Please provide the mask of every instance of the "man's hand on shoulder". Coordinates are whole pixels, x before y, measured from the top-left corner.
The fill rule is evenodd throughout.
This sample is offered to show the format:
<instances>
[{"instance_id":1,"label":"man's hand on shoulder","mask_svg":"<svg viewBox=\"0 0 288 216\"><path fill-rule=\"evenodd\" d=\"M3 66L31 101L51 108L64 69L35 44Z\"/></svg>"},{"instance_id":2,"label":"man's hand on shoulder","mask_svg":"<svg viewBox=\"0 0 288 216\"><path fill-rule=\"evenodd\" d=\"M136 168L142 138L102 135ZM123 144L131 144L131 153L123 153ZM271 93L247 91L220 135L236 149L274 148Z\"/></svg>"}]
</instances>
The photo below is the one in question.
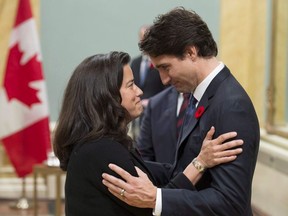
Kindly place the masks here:
<instances>
[{"instance_id":1,"label":"man's hand on shoulder","mask_svg":"<svg viewBox=\"0 0 288 216\"><path fill-rule=\"evenodd\" d=\"M122 180L106 173L102 173L103 180L103 184L108 187L108 189L112 194L120 199L129 205L141 208L155 208L157 188L153 184L145 173L137 167L135 167L139 177L135 177L131 175L120 167L114 164L109 164L109 168L122 177L125 181Z\"/></svg>"}]
</instances>

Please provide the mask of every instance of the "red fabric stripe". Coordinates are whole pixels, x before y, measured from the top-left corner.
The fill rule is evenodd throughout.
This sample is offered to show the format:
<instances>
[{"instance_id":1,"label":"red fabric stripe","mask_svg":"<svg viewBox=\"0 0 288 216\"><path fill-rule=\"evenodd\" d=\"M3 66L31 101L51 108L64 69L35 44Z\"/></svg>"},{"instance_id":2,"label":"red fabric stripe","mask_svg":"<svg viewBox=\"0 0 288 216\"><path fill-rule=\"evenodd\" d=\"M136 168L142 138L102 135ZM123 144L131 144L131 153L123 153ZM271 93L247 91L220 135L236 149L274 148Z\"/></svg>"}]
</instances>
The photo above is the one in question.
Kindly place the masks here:
<instances>
[{"instance_id":1,"label":"red fabric stripe","mask_svg":"<svg viewBox=\"0 0 288 216\"><path fill-rule=\"evenodd\" d=\"M19 0L18 9L15 25L15 27L26 20L32 17L32 14L30 5L30 1L28 0Z\"/></svg>"}]
</instances>

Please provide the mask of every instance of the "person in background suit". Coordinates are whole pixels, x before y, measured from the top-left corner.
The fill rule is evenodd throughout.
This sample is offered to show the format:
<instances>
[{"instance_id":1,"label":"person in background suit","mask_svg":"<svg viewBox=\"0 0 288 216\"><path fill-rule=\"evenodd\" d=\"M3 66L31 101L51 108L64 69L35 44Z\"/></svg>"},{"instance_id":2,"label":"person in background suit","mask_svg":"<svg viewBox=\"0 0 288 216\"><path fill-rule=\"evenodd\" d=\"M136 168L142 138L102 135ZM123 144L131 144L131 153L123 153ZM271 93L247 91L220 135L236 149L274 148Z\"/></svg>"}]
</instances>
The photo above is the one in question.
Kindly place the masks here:
<instances>
[{"instance_id":1,"label":"person in background suit","mask_svg":"<svg viewBox=\"0 0 288 216\"><path fill-rule=\"evenodd\" d=\"M140 87L143 92L143 94L141 97L142 104L145 110L149 100L149 98L162 91L165 87L162 83L161 79L157 70L156 70L151 62L150 58L146 55L142 54L132 59L131 64L131 68L133 72L135 83L136 85ZM141 117L132 122L132 133L134 138L137 139L137 138L139 134L139 130L141 126L142 116L139 116ZM139 42L143 39L145 32L149 29L149 25L143 25L139 30L138 36L139 38Z\"/></svg>"},{"instance_id":2,"label":"person in background suit","mask_svg":"<svg viewBox=\"0 0 288 216\"><path fill-rule=\"evenodd\" d=\"M132 59L131 64L131 68L133 72L135 84L140 87L140 88L143 92L143 95L141 96L143 107L144 105L145 108L148 103L149 98L153 96L162 91L165 87L162 83L161 79L158 72L154 67L150 59L147 55L143 54L140 55ZM141 42L144 36L145 32L149 29L149 25L142 25L139 31L139 42Z\"/></svg>"},{"instance_id":3,"label":"person in background suit","mask_svg":"<svg viewBox=\"0 0 288 216\"><path fill-rule=\"evenodd\" d=\"M140 133L136 143L138 149L141 155L144 160L157 162L164 163L168 163L173 164L175 157L177 142L177 132L176 128L177 122L177 117L179 113L181 105L183 101L183 97L172 85L161 92L150 98L149 102L144 112L140 130Z\"/></svg>"},{"instance_id":4,"label":"person in background suit","mask_svg":"<svg viewBox=\"0 0 288 216\"><path fill-rule=\"evenodd\" d=\"M102 171L113 174L108 167L108 163L116 163L122 166L133 176L137 176L140 169L145 172L145 176L156 184L156 182L140 156L134 148L133 139L127 134L129 122L139 116L144 111L140 99L142 91L135 85L133 75L129 64L130 58L128 54L123 52L113 52L106 54L99 54L88 57L77 66L72 75L65 90L62 106L57 123L53 142L55 154L60 159L60 168L67 171L65 186L65 214L71 216L90 216L94 215L113 216L152 216L152 208L138 208L130 206L113 196L102 183ZM235 154L241 153L241 148L233 152L225 151L229 146L225 146L222 142L235 136L233 133L228 133L212 141L213 127L203 144L204 148L199 155L206 163L213 166L219 163L235 160ZM194 182L200 177L193 166L189 165L183 175L188 182ZM232 157L215 158L214 153L227 153ZM236 147L241 143L231 141L230 145ZM118 192L124 197L126 191L122 189ZM175 184L183 184L176 179L171 188Z\"/></svg>"},{"instance_id":5,"label":"person in background suit","mask_svg":"<svg viewBox=\"0 0 288 216\"><path fill-rule=\"evenodd\" d=\"M155 215L168 216L174 215L189 216L217 215L252 216L251 199L251 193L252 181L258 153L260 136L258 119L252 103L248 95L226 66L216 58L218 51L217 46L207 25L198 14L180 7L176 8L165 14L159 15L139 45L141 50L149 55L154 65L159 71L163 84L171 84L180 92L192 93L190 104L187 109L185 119L177 146L176 159L172 167L158 165L154 163L154 168L150 165L150 171L161 179L166 178L163 173L167 173L167 179L177 177L191 161L203 176L192 190L158 188L155 194L155 187L146 179L129 175L120 167L115 165L109 166L125 180L121 181L110 175L104 174L104 183L114 195L119 197L116 192L119 187L126 190L125 202L134 206L155 208ZM201 148L203 139L206 133L212 125L216 128L216 136L226 131L237 131L237 138L244 139L243 153L235 160L230 163L220 165L206 170L205 164L195 158Z\"/></svg>"}]
</instances>

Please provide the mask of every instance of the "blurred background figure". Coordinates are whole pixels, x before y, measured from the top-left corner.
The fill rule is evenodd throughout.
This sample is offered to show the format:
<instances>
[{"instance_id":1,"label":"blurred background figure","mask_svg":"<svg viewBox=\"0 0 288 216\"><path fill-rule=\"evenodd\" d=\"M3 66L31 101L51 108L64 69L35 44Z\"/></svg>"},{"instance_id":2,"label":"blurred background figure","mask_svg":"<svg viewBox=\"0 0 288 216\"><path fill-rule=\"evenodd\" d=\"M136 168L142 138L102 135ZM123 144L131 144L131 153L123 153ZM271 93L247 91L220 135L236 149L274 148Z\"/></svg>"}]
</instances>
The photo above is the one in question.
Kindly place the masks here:
<instances>
[{"instance_id":1,"label":"blurred background figure","mask_svg":"<svg viewBox=\"0 0 288 216\"><path fill-rule=\"evenodd\" d=\"M133 70L134 80L135 84L140 87L143 92L143 94L141 98L144 109L147 105L149 100L149 98L162 91L165 87L162 83L158 71L155 69L150 60L149 57L142 53L138 56L132 59L131 64L132 72ZM142 114L141 116L133 121L131 126L131 130L133 138L135 139L138 137L139 133L140 126L142 119ZM141 41L146 31L149 30L149 25L144 25L140 27L139 32L139 41Z\"/></svg>"},{"instance_id":2,"label":"blurred background figure","mask_svg":"<svg viewBox=\"0 0 288 216\"><path fill-rule=\"evenodd\" d=\"M188 105L189 97L190 94L186 94L183 98L183 93L179 93L175 88L171 86L156 95L151 97L143 115L143 119L141 124L139 136L136 143L138 149L143 159L147 161L151 161L156 162L173 164L175 157L176 148L179 131L182 125L185 111Z\"/></svg>"}]
</instances>

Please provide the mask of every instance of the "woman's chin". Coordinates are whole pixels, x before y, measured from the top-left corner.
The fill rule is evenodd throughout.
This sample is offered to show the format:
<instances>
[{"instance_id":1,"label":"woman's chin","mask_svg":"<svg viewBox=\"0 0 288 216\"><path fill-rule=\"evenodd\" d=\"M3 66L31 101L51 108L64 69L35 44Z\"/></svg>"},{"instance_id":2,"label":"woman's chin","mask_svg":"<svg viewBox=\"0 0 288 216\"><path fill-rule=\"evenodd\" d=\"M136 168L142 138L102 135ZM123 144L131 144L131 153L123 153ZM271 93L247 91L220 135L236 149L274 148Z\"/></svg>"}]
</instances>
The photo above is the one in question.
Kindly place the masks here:
<instances>
[{"instance_id":1,"label":"woman's chin","mask_svg":"<svg viewBox=\"0 0 288 216\"><path fill-rule=\"evenodd\" d=\"M131 118L134 118L131 120L134 120L139 117L140 117L143 112L143 107L140 109L139 110L136 115L136 112L135 115Z\"/></svg>"}]
</instances>

